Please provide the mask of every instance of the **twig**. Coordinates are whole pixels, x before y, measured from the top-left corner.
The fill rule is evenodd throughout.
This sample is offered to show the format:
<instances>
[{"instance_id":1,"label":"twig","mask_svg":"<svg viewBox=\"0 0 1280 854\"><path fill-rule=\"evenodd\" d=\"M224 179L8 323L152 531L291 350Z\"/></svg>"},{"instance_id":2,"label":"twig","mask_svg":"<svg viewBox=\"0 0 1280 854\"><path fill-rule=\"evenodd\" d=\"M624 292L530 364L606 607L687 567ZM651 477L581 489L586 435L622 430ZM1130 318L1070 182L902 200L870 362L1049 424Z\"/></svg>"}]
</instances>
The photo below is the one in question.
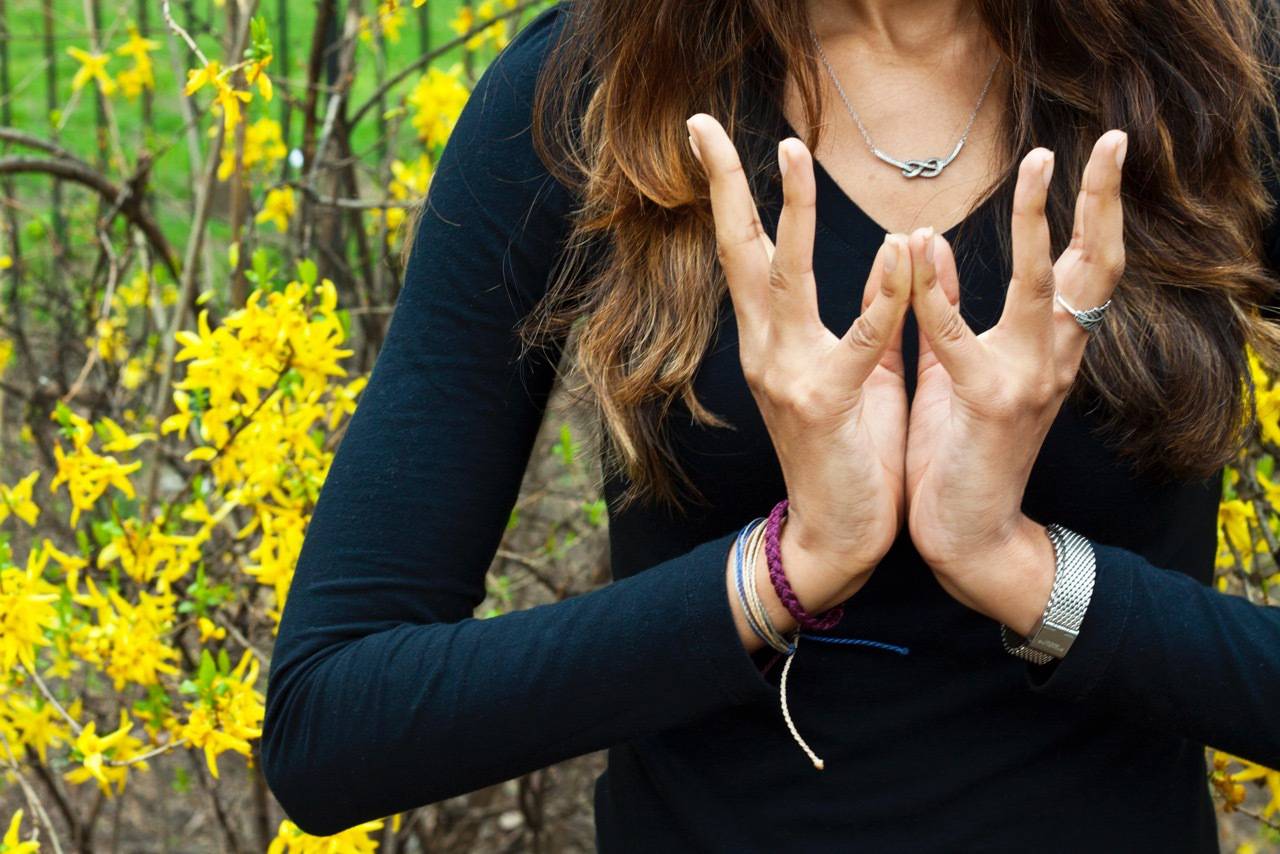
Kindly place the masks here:
<instances>
[{"instance_id":1,"label":"twig","mask_svg":"<svg viewBox=\"0 0 1280 854\"><path fill-rule=\"evenodd\" d=\"M4 747L10 769L18 781L24 797L36 818L43 823L48 831L51 844L56 854L62 854L62 847L49 815L34 790L21 772L20 766L12 750L6 735L0 729L0 742ZM35 839L39 842L39 833L37 829Z\"/></svg>"},{"instance_id":2,"label":"twig","mask_svg":"<svg viewBox=\"0 0 1280 854\"><path fill-rule=\"evenodd\" d=\"M107 760L104 764L117 767L126 766L139 763L160 754L187 743L188 739L185 736L158 746L144 753L133 756L127 759L118 759Z\"/></svg>"},{"instance_id":3,"label":"twig","mask_svg":"<svg viewBox=\"0 0 1280 854\"><path fill-rule=\"evenodd\" d=\"M77 735L82 734L83 726L70 715L52 693L48 686L36 672L20 662L19 667L31 677L46 698L69 724Z\"/></svg>"},{"instance_id":4,"label":"twig","mask_svg":"<svg viewBox=\"0 0 1280 854\"><path fill-rule=\"evenodd\" d=\"M209 66L209 60L186 30L179 25L173 17L171 11L170 0L162 0L162 16L168 26L173 33L183 40L204 66Z\"/></svg>"}]
</instances>

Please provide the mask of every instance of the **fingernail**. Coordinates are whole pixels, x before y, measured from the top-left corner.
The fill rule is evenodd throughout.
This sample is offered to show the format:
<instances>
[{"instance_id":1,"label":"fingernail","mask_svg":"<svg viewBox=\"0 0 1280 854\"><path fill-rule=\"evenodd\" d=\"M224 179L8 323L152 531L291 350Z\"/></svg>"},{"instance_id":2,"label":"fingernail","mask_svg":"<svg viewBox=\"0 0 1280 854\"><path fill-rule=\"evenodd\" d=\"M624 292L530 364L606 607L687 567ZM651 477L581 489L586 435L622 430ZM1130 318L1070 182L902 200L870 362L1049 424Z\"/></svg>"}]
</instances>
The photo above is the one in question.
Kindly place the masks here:
<instances>
[{"instance_id":1,"label":"fingernail","mask_svg":"<svg viewBox=\"0 0 1280 854\"><path fill-rule=\"evenodd\" d=\"M787 155L785 147L780 143L778 149L778 165L780 173L785 178L789 162L789 156Z\"/></svg>"},{"instance_id":2,"label":"fingernail","mask_svg":"<svg viewBox=\"0 0 1280 854\"><path fill-rule=\"evenodd\" d=\"M689 134L689 142L695 157L696 157L700 164L703 162L697 142L692 133Z\"/></svg>"},{"instance_id":3,"label":"fingernail","mask_svg":"<svg viewBox=\"0 0 1280 854\"><path fill-rule=\"evenodd\" d=\"M898 249L896 243L890 241L890 235L886 233L884 239L884 244L886 248L885 258L883 268L884 272L891 273L896 270L898 263Z\"/></svg>"},{"instance_id":4,"label":"fingernail","mask_svg":"<svg viewBox=\"0 0 1280 854\"><path fill-rule=\"evenodd\" d=\"M927 262L932 263L934 256L934 246L935 232L931 225L926 234L925 238L924 255Z\"/></svg>"},{"instance_id":5,"label":"fingernail","mask_svg":"<svg viewBox=\"0 0 1280 854\"><path fill-rule=\"evenodd\" d=\"M1054 165L1054 155L1051 150L1045 159L1042 170L1044 185L1047 189L1049 187Z\"/></svg>"},{"instance_id":6,"label":"fingernail","mask_svg":"<svg viewBox=\"0 0 1280 854\"><path fill-rule=\"evenodd\" d=\"M1118 168L1122 168L1127 149L1127 133L1125 133L1117 146L1115 153L1115 159Z\"/></svg>"}]
</instances>

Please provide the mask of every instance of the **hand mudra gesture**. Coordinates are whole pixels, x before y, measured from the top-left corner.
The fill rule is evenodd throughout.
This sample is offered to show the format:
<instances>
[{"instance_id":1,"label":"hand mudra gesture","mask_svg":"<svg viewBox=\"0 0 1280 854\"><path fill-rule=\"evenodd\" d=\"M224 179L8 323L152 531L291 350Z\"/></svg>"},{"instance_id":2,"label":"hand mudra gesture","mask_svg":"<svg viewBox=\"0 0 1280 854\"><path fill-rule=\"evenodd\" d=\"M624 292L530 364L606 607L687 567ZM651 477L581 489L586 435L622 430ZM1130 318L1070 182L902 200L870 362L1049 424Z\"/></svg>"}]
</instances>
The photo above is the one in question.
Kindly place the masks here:
<instances>
[{"instance_id":1,"label":"hand mudra gesture","mask_svg":"<svg viewBox=\"0 0 1280 854\"><path fill-rule=\"evenodd\" d=\"M1021 505L1028 478L1045 437L1075 379L1090 335L1055 297L1055 290L1077 311L1101 305L1111 298L1124 268L1123 220L1120 187L1126 134L1110 129L1095 141L1076 202L1071 241L1055 262L1052 257L1045 206L1053 165L1051 151L1035 147L1020 162L1012 209L1012 273L999 322L978 336L967 324L958 309L959 281L953 252L945 239L924 228L911 233L912 305L921 331L917 381L909 418L906 467L908 526L913 542L944 588L961 603L1023 631L1041 611L1052 587L1053 549L1041 525L1022 514Z\"/></svg>"},{"instance_id":2,"label":"hand mudra gesture","mask_svg":"<svg viewBox=\"0 0 1280 854\"><path fill-rule=\"evenodd\" d=\"M726 276L738 329L741 367L773 442L786 483L789 506L781 542L788 578L799 599L813 612L838 604L860 587L897 537L905 515L904 470L907 412L901 342L902 326L910 294L911 263L905 234L886 235L865 286L862 312L841 337L831 332L820 319L813 266L816 186L811 154L801 140L789 137L778 145L784 197L775 246L763 229L735 147L722 126L711 116L700 112L689 119L690 143L708 175L719 257Z\"/></svg>"}]
</instances>

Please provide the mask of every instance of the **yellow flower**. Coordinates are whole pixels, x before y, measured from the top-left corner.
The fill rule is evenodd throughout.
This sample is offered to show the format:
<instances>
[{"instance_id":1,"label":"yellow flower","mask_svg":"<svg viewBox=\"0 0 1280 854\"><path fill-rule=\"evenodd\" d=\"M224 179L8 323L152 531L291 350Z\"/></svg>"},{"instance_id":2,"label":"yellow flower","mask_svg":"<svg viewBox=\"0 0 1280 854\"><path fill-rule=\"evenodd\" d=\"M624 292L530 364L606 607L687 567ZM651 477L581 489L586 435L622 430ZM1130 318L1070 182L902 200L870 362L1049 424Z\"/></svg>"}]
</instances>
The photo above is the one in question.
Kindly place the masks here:
<instances>
[{"instance_id":1,"label":"yellow flower","mask_svg":"<svg viewBox=\"0 0 1280 854\"><path fill-rule=\"evenodd\" d=\"M161 429L162 436L171 432L178 432L179 436L185 439L194 415L190 409L190 393L181 389L174 389L173 397L177 411L162 422Z\"/></svg>"},{"instance_id":2,"label":"yellow flower","mask_svg":"<svg viewBox=\"0 0 1280 854\"><path fill-rule=\"evenodd\" d=\"M207 617L201 616L197 622L199 630L199 639L202 643L210 638L218 639L222 639L226 637L227 631L225 627L219 626Z\"/></svg>"},{"instance_id":3,"label":"yellow flower","mask_svg":"<svg viewBox=\"0 0 1280 854\"><path fill-rule=\"evenodd\" d=\"M296 209L295 196L292 186L286 186L269 190L262 208L255 217L255 223L269 222L273 223L278 231L283 233L288 231L290 220Z\"/></svg>"},{"instance_id":4,"label":"yellow flower","mask_svg":"<svg viewBox=\"0 0 1280 854\"><path fill-rule=\"evenodd\" d=\"M19 807L13 815L7 831L0 843L0 852L7 854L36 854L39 850L39 844L33 839L22 843L19 838L19 827L25 811Z\"/></svg>"},{"instance_id":5,"label":"yellow flower","mask_svg":"<svg viewBox=\"0 0 1280 854\"><path fill-rule=\"evenodd\" d=\"M133 58L135 64L118 75L119 83L126 96L131 99L135 98L145 89L155 90L155 82L150 52L160 49L160 43L142 36L134 22L128 22L129 40L114 52L118 55Z\"/></svg>"},{"instance_id":6,"label":"yellow flower","mask_svg":"<svg viewBox=\"0 0 1280 854\"><path fill-rule=\"evenodd\" d=\"M246 82L252 85L256 82L260 94L265 101L271 101L273 96L273 90L271 81L265 70L272 60L272 55L250 63L245 72Z\"/></svg>"},{"instance_id":7,"label":"yellow flower","mask_svg":"<svg viewBox=\"0 0 1280 854\"><path fill-rule=\"evenodd\" d=\"M371 854L378 848L378 838L373 834L384 826L384 821L380 819L363 823L331 836L320 837L310 836L302 831L288 819L283 819L276 836L269 845L266 854Z\"/></svg>"},{"instance_id":8,"label":"yellow flower","mask_svg":"<svg viewBox=\"0 0 1280 854\"><path fill-rule=\"evenodd\" d=\"M33 487L41 472L37 470L28 474L11 488L0 482L0 522L4 521L11 513L26 522L30 527L35 525L40 509L32 499Z\"/></svg>"},{"instance_id":9,"label":"yellow flower","mask_svg":"<svg viewBox=\"0 0 1280 854\"><path fill-rule=\"evenodd\" d=\"M219 79L214 81L217 89L217 94L214 99L216 104L221 108L223 115L225 132L228 136L233 133L241 118L240 103L248 103L251 99L251 93L235 89L223 80Z\"/></svg>"},{"instance_id":10,"label":"yellow flower","mask_svg":"<svg viewBox=\"0 0 1280 854\"><path fill-rule=\"evenodd\" d=\"M400 39L400 31L405 22L405 9L400 5L399 0L379 0L376 13L379 29L386 40L396 44ZM363 16L360 21L360 38L367 42L372 41L373 31L371 20L368 16Z\"/></svg>"},{"instance_id":11,"label":"yellow flower","mask_svg":"<svg viewBox=\"0 0 1280 854\"><path fill-rule=\"evenodd\" d=\"M113 765L107 763L113 760L126 762L141 749L142 744L140 740L130 735L131 726L127 711L121 707L119 728L104 737L96 734L96 721L90 721L82 730L73 743L80 758L80 766L64 774L65 778L74 783L95 779L102 791L108 798L112 797L111 783L117 783L117 793L123 793L130 765ZM134 763L144 771L149 767L145 759Z\"/></svg>"},{"instance_id":12,"label":"yellow flower","mask_svg":"<svg viewBox=\"0 0 1280 854\"><path fill-rule=\"evenodd\" d=\"M34 699L14 693L0 709L0 721L8 718L19 743L31 747L40 758L41 763L48 763L48 747L66 743L70 740L70 731L61 714L52 703L42 700L38 705Z\"/></svg>"},{"instance_id":13,"label":"yellow flower","mask_svg":"<svg viewBox=\"0 0 1280 854\"><path fill-rule=\"evenodd\" d=\"M78 91L90 81L95 81L104 97L111 95L118 86L105 70L105 66L110 59L110 55L91 53L80 48L72 46L67 48L67 53L79 62L80 66L72 80L73 91Z\"/></svg>"},{"instance_id":14,"label":"yellow flower","mask_svg":"<svg viewBox=\"0 0 1280 854\"><path fill-rule=\"evenodd\" d=\"M43 579L43 571L49 557L48 553L31 551L24 571L10 565L0 570L0 672L10 672L18 661L31 671L36 671L35 648L50 644L44 632L57 624L57 614L54 605L58 598L57 589Z\"/></svg>"},{"instance_id":15,"label":"yellow flower","mask_svg":"<svg viewBox=\"0 0 1280 854\"><path fill-rule=\"evenodd\" d=\"M447 140L470 94L462 81L462 66L456 63L448 72L432 67L421 77L407 98L409 105L415 109L411 121L420 138L429 146L441 145Z\"/></svg>"},{"instance_id":16,"label":"yellow flower","mask_svg":"<svg viewBox=\"0 0 1280 854\"><path fill-rule=\"evenodd\" d=\"M216 80L221 74L219 61L211 60L206 66L200 69L188 69L187 74L187 82L184 89L184 94L189 96Z\"/></svg>"}]
</instances>

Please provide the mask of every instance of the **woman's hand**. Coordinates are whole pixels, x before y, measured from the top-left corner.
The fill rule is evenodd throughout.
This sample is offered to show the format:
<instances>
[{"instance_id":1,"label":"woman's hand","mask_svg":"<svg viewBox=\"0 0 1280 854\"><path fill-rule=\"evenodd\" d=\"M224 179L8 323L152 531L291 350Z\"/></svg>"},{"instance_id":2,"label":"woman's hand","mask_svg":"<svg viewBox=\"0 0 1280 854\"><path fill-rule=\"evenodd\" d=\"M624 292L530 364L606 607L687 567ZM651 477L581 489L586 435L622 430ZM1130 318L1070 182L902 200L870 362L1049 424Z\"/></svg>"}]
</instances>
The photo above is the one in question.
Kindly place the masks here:
<instances>
[{"instance_id":1,"label":"woman's hand","mask_svg":"<svg viewBox=\"0 0 1280 854\"><path fill-rule=\"evenodd\" d=\"M789 137L778 143L784 198L775 246L764 231L733 143L715 118L699 112L687 121L694 151L708 174L719 256L726 275L738 327L741 368L771 436L785 478L789 508L780 543L788 579L805 609L814 614L840 603L858 590L897 537L905 514L903 475L907 408L901 347L902 327L910 294L910 263L905 235L887 235L876 257L864 294L862 313L843 336L834 335L821 321L812 266L816 188L811 154L801 140Z\"/></svg>"},{"instance_id":2,"label":"woman's hand","mask_svg":"<svg viewBox=\"0 0 1280 854\"><path fill-rule=\"evenodd\" d=\"M1095 142L1076 203L1072 241L1055 263L1052 259L1045 203L1052 167L1052 152L1036 147L1022 159L1014 196L1012 222L1013 273L998 324L976 336L957 310L959 283L952 249L930 229L918 229L910 238L913 274L912 303L921 331L917 389L910 411L907 456L908 525L913 542L944 588L959 601L1025 635L1041 615L1053 584L1054 552L1042 526L1022 514L1021 505L1028 477L1045 437L1076 376L1089 335L1055 298L1055 287L1077 311L1096 306L1110 299L1124 267L1123 223L1120 184L1126 134L1111 129Z\"/></svg>"}]
</instances>

